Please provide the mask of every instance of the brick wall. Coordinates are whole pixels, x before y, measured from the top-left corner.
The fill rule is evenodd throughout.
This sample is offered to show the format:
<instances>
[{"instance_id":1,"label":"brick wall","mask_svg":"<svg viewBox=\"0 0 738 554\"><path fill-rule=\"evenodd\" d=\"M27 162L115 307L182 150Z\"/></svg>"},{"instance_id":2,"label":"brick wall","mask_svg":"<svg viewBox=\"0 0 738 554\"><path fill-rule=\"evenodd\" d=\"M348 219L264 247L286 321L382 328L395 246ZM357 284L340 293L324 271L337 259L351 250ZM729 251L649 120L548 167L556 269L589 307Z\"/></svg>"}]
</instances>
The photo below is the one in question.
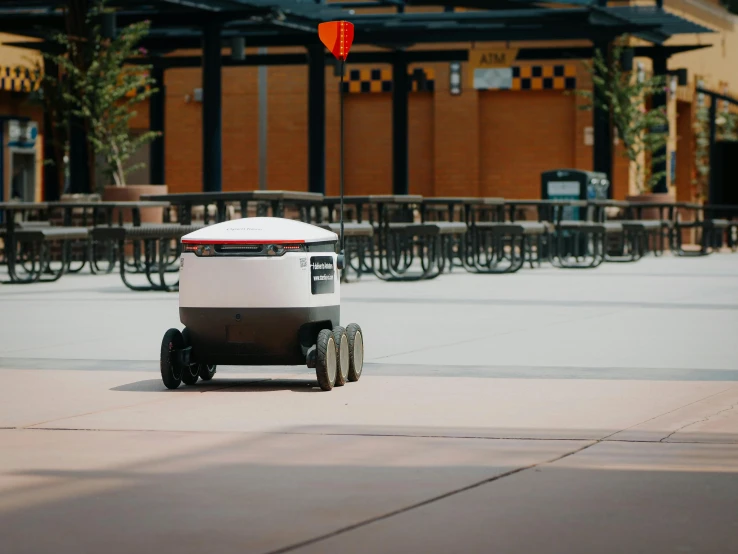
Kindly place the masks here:
<instances>
[{"instance_id":1,"label":"brick wall","mask_svg":"<svg viewBox=\"0 0 738 554\"><path fill-rule=\"evenodd\" d=\"M435 196L475 196L479 194L479 152L478 95L465 89L460 96L452 96L449 91L449 64L432 64L435 70L436 82L434 97L434 120L435 130L434 153Z\"/></svg>"},{"instance_id":2,"label":"brick wall","mask_svg":"<svg viewBox=\"0 0 738 554\"><path fill-rule=\"evenodd\" d=\"M540 172L557 167L592 168L592 147L584 144L585 128L592 125L592 112L576 110L577 99L560 91L476 91L467 86L466 64L462 64L463 94L450 96L448 63L422 64L434 73L434 92L410 92L409 120L410 192L431 196L476 195L536 198L540 193ZM269 67L267 184L270 189L307 190L307 67ZM346 194L379 194L392 192L391 93L349 93L345 97ZM223 69L223 190L246 190L258 188L258 68L243 67ZM166 154L167 182L172 192L200 191L202 175L201 104L184 98L202 85L200 69L176 69L167 71ZM326 194L337 194L339 186L339 80L328 67L326 71ZM615 155L615 197L622 198L627 192L627 160ZM577 86L586 86L586 70L577 63ZM135 126L145 125L147 114L143 108Z\"/></svg>"},{"instance_id":3,"label":"brick wall","mask_svg":"<svg viewBox=\"0 0 738 554\"><path fill-rule=\"evenodd\" d=\"M510 198L540 198L540 174L551 169L574 167L575 112L574 107L575 98L557 91L516 92L512 91L484 91L479 94L480 171L481 195L486 196L498 196Z\"/></svg>"}]
</instances>

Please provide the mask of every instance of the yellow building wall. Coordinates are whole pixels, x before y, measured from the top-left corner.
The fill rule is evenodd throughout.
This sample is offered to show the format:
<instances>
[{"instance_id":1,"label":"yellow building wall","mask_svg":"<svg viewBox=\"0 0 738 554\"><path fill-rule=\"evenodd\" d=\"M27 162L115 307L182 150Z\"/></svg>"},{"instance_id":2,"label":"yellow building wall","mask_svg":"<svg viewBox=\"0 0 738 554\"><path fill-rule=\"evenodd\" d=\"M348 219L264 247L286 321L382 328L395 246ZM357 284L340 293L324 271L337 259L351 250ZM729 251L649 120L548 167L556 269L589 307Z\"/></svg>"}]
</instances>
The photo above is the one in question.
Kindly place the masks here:
<instances>
[{"instance_id":1,"label":"yellow building wall","mask_svg":"<svg viewBox=\"0 0 738 554\"><path fill-rule=\"evenodd\" d=\"M39 202L42 198L43 168L43 113L42 108L28 105L23 97L19 98L8 91L0 91L0 115L29 117L37 123L39 133L36 140L36 171L35 200ZM39 52L27 49L7 46L8 42L35 40L0 32L0 68L9 68L24 67L32 70L42 65L42 57ZM4 197L8 199L9 186L7 175L5 181L6 188ZM5 167L8 167L6 159Z\"/></svg>"}]
</instances>

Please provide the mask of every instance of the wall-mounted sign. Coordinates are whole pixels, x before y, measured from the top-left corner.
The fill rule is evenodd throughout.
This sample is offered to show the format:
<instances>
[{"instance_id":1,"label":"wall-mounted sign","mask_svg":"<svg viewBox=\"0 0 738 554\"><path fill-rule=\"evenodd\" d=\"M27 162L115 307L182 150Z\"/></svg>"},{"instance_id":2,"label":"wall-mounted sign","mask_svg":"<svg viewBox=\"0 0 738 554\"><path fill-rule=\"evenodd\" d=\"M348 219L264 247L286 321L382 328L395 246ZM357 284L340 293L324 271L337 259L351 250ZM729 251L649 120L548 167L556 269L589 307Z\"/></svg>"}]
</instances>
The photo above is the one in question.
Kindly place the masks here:
<instances>
[{"instance_id":1,"label":"wall-mounted sign","mask_svg":"<svg viewBox=\"0 0 738 554\"><path fill-rule=\"evenodd\" d=\"M469 51L469 61L470 69L469 73L472 87L476 89L483 89L510 88L512 83L512 65L517 56L519 49L515 48L508 48L506 49L475 49Z\"/></svg>"},{"instance_id":2,"label":"wall-mounted sign","mask_svg":"<svg viewBox=\"0 0 738 554\"><path fill-rule=\"evenodd\" d=\"M593 127L589 126L584 128L584 145L589 146L593 146L594 144L594 132Z\"/></svg>"},{"instance_id":3,"label":"wall-mounted sign","mask_svg":"<svg viewBox=\"0 0 738 554\"><path fill-rule=\"evenodd\" d=\"M449 90L451 95L457 95L461 94L462 89L461 80L461 64L458 62L452 62L449 66Z\"/></svg>"}]
</instances>

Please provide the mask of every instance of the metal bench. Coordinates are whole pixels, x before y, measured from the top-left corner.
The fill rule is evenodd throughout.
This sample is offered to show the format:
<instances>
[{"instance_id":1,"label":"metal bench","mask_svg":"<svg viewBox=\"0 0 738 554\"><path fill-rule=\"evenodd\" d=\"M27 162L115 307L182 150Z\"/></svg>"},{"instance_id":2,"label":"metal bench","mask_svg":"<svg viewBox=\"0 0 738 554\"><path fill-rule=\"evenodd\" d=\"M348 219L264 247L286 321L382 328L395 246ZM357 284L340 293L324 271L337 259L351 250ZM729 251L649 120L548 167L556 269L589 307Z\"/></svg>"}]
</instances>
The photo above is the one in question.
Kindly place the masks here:
<instances>
[{"instance_id":1,"label":"metal bench","mask_svg":"<svg viewBox=\"0 0 738 554\"><path fill-rule=\"evenodd\" d=\"M178 290L179 282L178 277L174 283L166 283L166 273L178 273L179 269L178 261L181 253L180 239L185 235L203 227L202 224L183 225L175 223L153 223L136 226L128 224L114 226L98 226L92 229L91 234L92 241L96 243L112 243L117 245L118 264L122 281L130 289L136 291L163 291L172 292ZM134 285L127 277L128 273L144 273L149 285ZM133 243L133 261L129 264L126 259L126 242Z\"/></svg>"},{"instance_id":2,"label":"metal bench","mask_svg":"<svg viewBox=\"0 0 738 554\"><path fill-rule=\"evenodd\" d=\"M635 262L642 258L645 253L647 241L647 230L660 229L660 222L653 220L636 221L622 220L608 221L602 223L607 239L614 239L616 247L617 254L610 253L611 240L605 244L604 256L606 262Z\"/></svg>"},{"instance_id":3,"label":"metal bench","mask_svg":"<svg viewBox=\"0 0 738 554\"><path fill-rule=\"evenodd\" d=\"M353 270L356 274L357 280L361 276L365 260L365 253L371 246L371 240L374 235L374 228L370 223L344 222L345 256L344 264L344 269L341 273L341 282L349 282L348 276L349 270ZM333 232L340 236L340 223L318 223L314 225ZM352 263L355 259L356 263Z\"/></svg>"},{"instance_id":4,"label":"metal bench","mask_svg":"<svg viewBox=\"0 0 738 554\"><path fill-rule=\"evenodd\" d=\"M673 243L674 241L673 250L680 256L695 256L708 255L711 251L719 249L725 238L731 245L731 240L728 236L731 231L731 224L736 224L727 219L716 218L714 219L709 219L689 221L677 221L674 226ZM700 242L700 251L685 251L683 248L681 230L693 229L701 231Z\"/></svg>"},{"instance_id":5,"label":"metal bench","mask_svg":"<svg viewBox=\"0 0 738 554\"><path fill-rule=\"evenodd\" d=\"M420 223L410 222L393 222L375 226L375 232L377 236L372 253L372 270L378 278L388 281L412 281L437 278L444 270L448 262L450 267L453 256L453 251L458 239L468 231L465 223L437 221ZM411 266L417 261L420 266L420 271L411 271Z\"/></svg>"},{"instance_id":6,"label":"metal bench","mask_svg":"<svg viewBox=\"0 0 738 554\"><path fill-rule=\"evenodd\" d=\"M36 282L55 282L70 270L71 260L71 243L88 240L89 230L85 227L52 226L45 222L22 222L13 230L13 244L5 244L7 269L10 279L7 283L26 284ZM56 270L52 265L54 249L54 245L59 245L60 265ZM9 238L3 233L3 238L6 242ZM24 271L25 275L20 274L19 267ZM51 276L44 279L44 275Z\"/></svg>"},{"instance_id":7,"label":"metal bench","mask_svg":"<svg viewBox=\"0 0 738 554\"><path fill-rule=\"evenodd\" d=\"M593 268L601 265L605 258L605 251L606 229L603 223L581 220L562 220L555 223L549 253L549 260L555 267L564 268Z\"/></svg>"},{"instance_id":8,"label":"metal bench","mask_svg":"<svg viewBox=\"0 0 738 554\"><path fill-rule=\"evenodd\" d=\"M517 272L528 260L532 268L535 260L541 266L543 246L552 229L551 225L547 222L522 220L509 222L497 221L488 221L476 222L472 224L469 239L466 243L463 260L465 269L475 273L510 273Z\"/></svg>"}]
</instances>

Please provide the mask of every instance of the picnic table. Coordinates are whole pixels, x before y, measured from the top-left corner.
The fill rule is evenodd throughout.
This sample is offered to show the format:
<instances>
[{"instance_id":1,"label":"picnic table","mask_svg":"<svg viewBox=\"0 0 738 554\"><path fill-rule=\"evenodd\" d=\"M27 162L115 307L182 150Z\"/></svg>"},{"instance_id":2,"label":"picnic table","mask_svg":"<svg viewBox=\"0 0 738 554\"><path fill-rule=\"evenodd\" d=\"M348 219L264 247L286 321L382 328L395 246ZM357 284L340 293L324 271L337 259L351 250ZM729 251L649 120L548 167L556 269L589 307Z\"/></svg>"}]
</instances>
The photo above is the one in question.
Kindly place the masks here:
<instances>
[{"instance_id":1,"label":"picnic table","mask_svg":"<svg viewBox=\"0 0 738 554\"><path fill-rule=\"evenodd\" d=\"M239 191L188 193L176 193L160 195L142 195L142 199L157 201L167 201L177 208L177 216L180 223L187 225L192 224L192 211L194 207L204 207L205 224L209 224L208 206L216 205L216 223L227 220L227 212L226 208L228 204L238 203L243 217L247 216L249 203L256 203L257 216L267 216L270 208L272 217L284 217L286 206L294 206L300 210L301 220L309 222L315 219L319 219L319 215L311 215L312 210L317 211L324 197L323 194L297 191L259 190L253 191Z\"/></svg>"},{"instance_id":2,"label":"picnic table","mask_svg":"<svg viewBox=\"0 0 738 554\"><path fill-rule=\"evenodd\" d=\"M421 207L421 220L424 221L431 219L428 217L432 214L443 220L450 221L455 221L458 214L458 220L469 224L473 216L473 209L477 206L484 206L487 199L479 197L430 197L423 199Z\"/></svg>"},{"instance_id":3,"label":"picnic table","mask_svg":"<svg viewBox=\"0 0 738 554\"><path fill-rule=\"evenodd\" d=\"M346 219L346 213L355 218L357 223L369 222L373 229L373 239L364 243L365 254L357 259L360 267L352 268L361 273L372 273L381 278L386 278L391 273L390 266L394 267L396 276L403 272L399 267L399 253L395 252L396 247L404 250L405 259L412 258L407 236L394 241L391 237L401 229L397 226L401 223L404 230L414 221L414 209L419 208L424 197L418 195L350 195L343 198L344 210L344 219ZM327 209L328 223L340 221L340 196L329 196L323 198L323 204Z\"/></svg>"},{"instance_id":4,"label":"picnic table","mask_svg":"<svg viewBox=\"0 0 738 554\"><path fill-rule=\"evenodd\" d=\"M114 211L118 210L119 225L123 224L123 210L132 210L133 225L137 226L141 224L140 210L148 208L163 208L168 206L168 202L129 201L125 202L67 201L55 201L51 202L8 202L0 203L0 213L5 223L3 235L5 261L11 283L24 283L40 281L43 274L52 274L51 280L58 280L65 272L79 272L91 258L92 250L85 249L84 258L79 268L71 269L71 243L87 241L89 234L89 230L102 220L109 226L114 225ZM29 276L23 278L18 272L18 245L20 241L30 246L30 257L31 270L27 269L28 259L20 261ZM61 268L57 271L51 271L51 246L54 242L61 245ZM72 225L74 209L83 209L83 224L79 226ZM62 210L62 225L51 225L51 215L56 210ZM29 220L28 215L34 212L38 213L35 218Z\"/></svg>"}]
</instances>

